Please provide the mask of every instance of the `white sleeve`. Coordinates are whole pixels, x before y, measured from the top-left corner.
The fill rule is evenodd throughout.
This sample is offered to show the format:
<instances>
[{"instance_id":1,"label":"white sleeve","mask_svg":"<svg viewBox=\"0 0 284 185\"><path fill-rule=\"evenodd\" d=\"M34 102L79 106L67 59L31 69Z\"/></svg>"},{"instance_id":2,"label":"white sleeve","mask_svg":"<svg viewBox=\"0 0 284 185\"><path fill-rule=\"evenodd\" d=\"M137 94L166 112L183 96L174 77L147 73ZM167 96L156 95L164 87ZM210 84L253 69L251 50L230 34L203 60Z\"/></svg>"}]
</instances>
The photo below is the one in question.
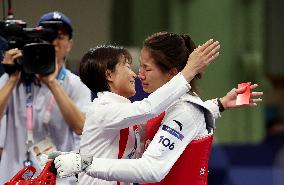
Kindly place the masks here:
<instances>
[{"instance_id":1,"label":"white sleeve","mask_svg":"<svg viewBox=\"0 0 284 185\"><path fill-rule=\"evenodd\" d=\"M146 98L141 101L137 101L132 103L113 103L107 104L101 107L101 111L99 107L95 107L93 113L89 114L91 116L86 119L94 119L105 123L98 126L104 129L119 129L128 127L136 124L140 124L146 121L164 111L173 103L180 98L184 94L189 91L190 87L183 75L179 73L168 82L164 85L151 94ZM100 119L97 115L101 115ZM107 110L107 115L105 114Z\"/></svg>"},{"instance_id":2,"label":"white sleeve","mask_svg":"<svg viewBox=\"0 0 284 185\"><path fill-rule=\"evenodd\" d=\"M7 125L6 114L5 114L0 121L0 148L4 148L5 141L6 137L6 131Z\"/></svg>"},{"instance_id":3,"label":"white sleeve","mask_svg":"<svg viewBox=\"0 0 284 185\"><path fill-rule=\"evenodd\" d=\"M195 106L197 105L190 104L187 109L182 105L175 106L171 112L167 113L161 126L152 141L143 155L141 159L108 159L94 158L92 163L87 170L87 174L93 177L103 179L110 181L116 180L124 182L135 182L139 183L146 182L157 182L162 180L168 173L174 164L178 159L187 146L199 133L205 121L202 111Z\"/></svg>"},{"instance_id":4,"label":"white sleeve","mask_svg":"<svg viewBox=\"0 0 284 185\"><path fill-rule=\"evenodd\" d=\"M0 90L4 87L9 79L9 75L6 73L4 73L0 78ZM3 112L5 115L8 108L9 102L10 101L8 100L7 104L4 109ZM9 99L12 99L11 98L11 96L9 96ZM12 92L13 94L14 89ZM1 116L1 112L0 114ZM0 123L1 125L1 121Z\"/></svg>"},{"instance_id":5,"label":"white sleeve","mask_svg":"<svg viewBox=\"0 0 284 185\"><path fill-rule=\"evenodd\" d=\"M6 73L5 73L1 76L0 77L0 89L4 88L3 87L7 82L9 78L9 75Z\"/></svg>"},{"instance_id":6,"label":"white sleeve","mask_svg":"<svg viewBox=\"0 0 284 185\"><path fill-rule=\"evenodd\" d=\"M219 109L218 103L216 99L211 99L213 100L208 100L204 102L205 106L209 109L213 116L213 119L217 119L217 118L221 117L221 115Z\"/></svg>"},{"instance_id":7,"label":"white sleeve","mask_svg":"<svg viewBox=\"0 0 284 185\"><path fill-rule=\"evenodd\" d=\"M70 74L69 84L72 84L72 90L69 95L72 100L80 110L80 111L85 112L84 108L86 104L87 104L91 102L91 92L85 84L81 81L79 77L74 74L70 72L69 76Z\"/></svg>"}]
</instances>

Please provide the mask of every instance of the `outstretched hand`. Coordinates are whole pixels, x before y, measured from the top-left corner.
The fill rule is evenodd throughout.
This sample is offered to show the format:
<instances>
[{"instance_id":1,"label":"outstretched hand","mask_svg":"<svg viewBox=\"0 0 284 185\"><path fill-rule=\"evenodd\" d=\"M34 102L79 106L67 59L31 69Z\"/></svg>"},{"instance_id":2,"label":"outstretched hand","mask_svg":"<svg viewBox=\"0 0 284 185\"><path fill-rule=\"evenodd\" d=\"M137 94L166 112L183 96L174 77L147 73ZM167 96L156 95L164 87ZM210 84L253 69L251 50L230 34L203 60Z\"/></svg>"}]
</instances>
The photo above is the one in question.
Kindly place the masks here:
<instances>
[{"instance_id":1,"label":"outstretched hand","mask_svg":"<svg viewBox=\"0 0 284 185\"><path fill-rule=\"evenodd\" d=\"M243 87L238 89L234 88L230 91L222 98L220 98L220 100L225 109L236 108L243 106L257 106L258 103L262 102L262 100L261 98L263 94L263 92L252 91L259 86L257 85L259 84L252 84L254 85L250 85L251 93L250 99L250 103L249 104L241 105L236 105L236 102L238 94L241 94L245 92L246 88L247 87Z\"/></svg>"},{"instance_id":2,"label":"outstretched hand","mask_svg":"<svg viewBox=\"0 0 284 185\"><path fill-rule=\"evenodd\" d=\"M218 57L219 53L220 45L218 41L216 41L214 42L212 38L205 43L197 48L189 55L188 59L187 64L182 71L182 73L187 80L187 81L191 81L194 77L195 75L199 73L204 72L207 67L212 61Z\"/></svg>"}]
</instances>

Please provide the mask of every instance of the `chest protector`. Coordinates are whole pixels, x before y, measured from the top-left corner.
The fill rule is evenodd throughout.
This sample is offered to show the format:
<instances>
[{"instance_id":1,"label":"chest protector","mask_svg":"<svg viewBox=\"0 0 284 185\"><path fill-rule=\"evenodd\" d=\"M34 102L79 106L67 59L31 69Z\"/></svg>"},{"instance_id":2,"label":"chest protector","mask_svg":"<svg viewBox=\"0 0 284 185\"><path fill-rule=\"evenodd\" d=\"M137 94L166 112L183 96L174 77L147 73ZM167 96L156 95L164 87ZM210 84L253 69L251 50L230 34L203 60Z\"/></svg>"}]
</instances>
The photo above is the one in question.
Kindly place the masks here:
<instances>
[{"instance_id":1,"label":"chest protector","mask_svg":"<svg viewBox=\"0 0 284 185\"><path fill-rule=\"evenodd\" d=\"M182 154L171 169L167 175L162 181L155 183L147 183L142 185L207 185L208 169L208 163L211 150L211 146L213 141L213 134L201 139L194 140L188 145ZM147 122L146 135L146 143L152 140L155 134L158 130L165 114L164 112L157 117L152 119Z\"/></svg>"},{"instance_id":2,"label":"chest protector","mask_svg":"<svg viewBox=\"0 0 284 185\"><path fill-rule=\"evenodd\" d=\"M120 132L119 147L118 155L118 159L122 159L123 155L125 151L129 135L129 128L123 128L125 129L121 129ZM134 131L138 129L138 126L134 125L133 127ZM117 180L117 185L121 185L122 184L118 181Z\"/></svg>"}]
</instances>

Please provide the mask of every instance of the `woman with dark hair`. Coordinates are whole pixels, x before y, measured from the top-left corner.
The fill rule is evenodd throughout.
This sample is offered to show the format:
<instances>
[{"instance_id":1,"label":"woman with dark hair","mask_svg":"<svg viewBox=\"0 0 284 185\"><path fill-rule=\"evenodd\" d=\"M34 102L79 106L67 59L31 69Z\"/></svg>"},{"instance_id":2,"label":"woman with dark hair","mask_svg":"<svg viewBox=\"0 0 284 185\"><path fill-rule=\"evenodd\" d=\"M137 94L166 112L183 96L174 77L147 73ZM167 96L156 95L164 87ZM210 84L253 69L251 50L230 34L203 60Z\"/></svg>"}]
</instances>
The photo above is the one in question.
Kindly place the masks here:
<instances>
[{"instance_id":1,"label":"woman with dark hair","mask_svg":"<svg viewBox=\"0 0 284 185\"><path fill-rule=\"evenodd\" d=\"M238 93L242 93L245 89L234 89L227 94L223 99L204 102L200 99L195 91L195 86L193 80L189 81L191 87L190 91L174 102L163 114L147 123L146 139L152 140L147 149L141 158L131 160L123 159L119 160L111 159L105 159L109 157L95 155L90 166L85 168L85 172L92 177L108 180L118 180L124 182L156 182L160 181L168 174L167 178L160 183L163 184L188 184L187 182L196 185L206 184L207 180L207 171L208 161L214 130L214 119L220 116L220 111L230 108L237 107L235 102ZM144 91L154 94L158 91L160 87L171 81L191 62L188 58L202 47L196 48L189 36L185 35L181 36L173 33L161 32L153 35L147 38L141 51L139 76L141 80ZM81 165L81 161L72 163L68 160L73 154L69 154L59 156L54 160L60 176L69 175L76 171L69 167L77 164ZM203 71L199 71L191 78L195 79L200 78ZM252 99L250 105L255 105L261 99ZM129 123L137 122L138 116ZM255 92L251 95L261 95L261 93ZM257 84L250 87L255 88ZM178 169L170 172L171 169ZM77 172L82 170L81 167ZM146 145L150 142L146 141ZM172 91L176 90L173 87ZM83 157L77 154L77 156Z\"/></svg>"}]
</instances>

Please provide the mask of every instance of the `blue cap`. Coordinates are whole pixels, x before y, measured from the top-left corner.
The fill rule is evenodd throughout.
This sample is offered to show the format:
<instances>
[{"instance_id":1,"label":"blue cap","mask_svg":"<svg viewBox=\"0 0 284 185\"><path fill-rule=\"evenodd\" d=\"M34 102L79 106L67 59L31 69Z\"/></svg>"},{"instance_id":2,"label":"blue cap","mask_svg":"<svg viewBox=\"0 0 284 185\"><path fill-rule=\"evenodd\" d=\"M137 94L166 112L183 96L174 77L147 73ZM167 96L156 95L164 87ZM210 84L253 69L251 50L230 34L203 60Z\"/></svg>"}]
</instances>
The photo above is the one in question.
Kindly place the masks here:
<instances>
[{"instance_id":1,"label":"blue cap","mask_svg":"<svg viewBox=\"0 0 284 185\"><path fill-rule=\"evenodd\" d=\"M62 21L64 27L68 29L67 30L69 34L70 38L72 38L72 34L73 30L72 26L71 21L67 16L60 12L56 11L52 12L50 12L45 14L39 19L38 24L39 26L42 22L47 21Z\"/></svg>"}]
</instances>

